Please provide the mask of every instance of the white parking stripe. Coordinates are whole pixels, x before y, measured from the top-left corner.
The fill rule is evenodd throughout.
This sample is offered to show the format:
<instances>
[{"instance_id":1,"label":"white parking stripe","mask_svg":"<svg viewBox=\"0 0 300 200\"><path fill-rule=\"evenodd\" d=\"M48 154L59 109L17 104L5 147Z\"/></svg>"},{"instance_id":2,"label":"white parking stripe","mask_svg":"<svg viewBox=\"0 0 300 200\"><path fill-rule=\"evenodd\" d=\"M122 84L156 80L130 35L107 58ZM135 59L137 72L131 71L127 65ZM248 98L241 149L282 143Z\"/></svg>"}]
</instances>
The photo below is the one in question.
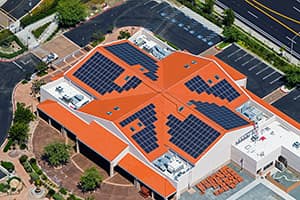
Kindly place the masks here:
<instances>
[{"instance_id":1,"label":"white parking stripe","mask_svg":"<svg viewBox=\"0 0 300 200\"><path fill-rule=\"evenodd\" d=\"M16 62L15 61L11 62L17 66L17 67L23 71L24 71L24 68Z\"/></svg>"},{"instance_id":2,"label":"white parking stripe","mask_svg":"<svg viewBox=\"0 0 300 200\"><path fill-rule=\"evenodd\" d=\"M300 95L297 96L292 99L296 101L299 97L300 99Z\"/></svg>"},{"instance_id":3,"label":"white parking stripe","mask_svg":"<svg viewBox=\"0 0 300 200\"><path fill-rule=\"evenodd\" d=\"M248 55L246 52L245 54L236 59L235 58L235 62L236 62L241 59L247 55Z\"/></svg>"},{"instance_id":4,"label":"white parking stripe","mask_svg":"<svg viewBox=\"0 0 300 200\"><path fill-rule=\"evenodd\" d=\"M248 69L248 71L251 71L255 68L261 64L263 63L260 62L256 64L255 65Z\"/></svg>"},{"instance_id":5,"label":"white parking stripe","mask_svg":"<svg viewBox=\"0 0 300 200\"><path fill-rule=\"evenodd\" d=\"M252 12L248 11L248 15L249 14L257 19L258 17L254 14Z\"/></svg>"},{"instance_id":6,"label":"white parking stripe","mask_svg":"<svg viewBox=\"0 0 300 200\"><path fill-rule=\"evenodd\" d=\"M262 69L255 74L258 75L263 72L267 70L268 69L270 68L268 67L266 67Z\"/></svg>"},{"instance_id":7,"label":"white parking stripe","mask_svg":"<svg viewBox=\"0 0 300 200\"><path fill-rule=\"evenodd\" d=\"M262 78L264 80L276 73L276 71L273 71L273 72L269 74Z\"/></svg>"},{"instance_id":8,"label":"white parking stripe","mask_svg":"<svg viewBox=\"0 0 300 200\"><path fill-rule=\"evenodd\" d=\"M228 58L232 56L242 50L243 49L237 49L237 50L227 56Z\"/></svg>"},{"instance_id":9,"label":"white parking stripe","mask_svg":"<svg viewBox=\"0 0 300 200\"><path fill-rule=\"evenodd\" d=\"M252 58L242 64L242 66L244 66L256 58L254 57L252 57Z\"/></svg>"},{"instance_id":10,"label":"white parking stripe","mask_svg":"<svg viewBox=\"0 0 300 200\"><path fill-rule=\"evenodd\" d=\"M272 84L276 82L277 81L283 77L281 76L279 76L279 77L268 83Z\"/></svg>"},{"instance_id":11,"label":"white parking stripe","mask_svg":"<svg viewBox=\"0 0 300 200\"><path fill-rule=\"evenodd\" d=\"M300 9L294 6L293 5L293 9L294 9L298 12L300 13Z\"/></svg>"}]
</instances>

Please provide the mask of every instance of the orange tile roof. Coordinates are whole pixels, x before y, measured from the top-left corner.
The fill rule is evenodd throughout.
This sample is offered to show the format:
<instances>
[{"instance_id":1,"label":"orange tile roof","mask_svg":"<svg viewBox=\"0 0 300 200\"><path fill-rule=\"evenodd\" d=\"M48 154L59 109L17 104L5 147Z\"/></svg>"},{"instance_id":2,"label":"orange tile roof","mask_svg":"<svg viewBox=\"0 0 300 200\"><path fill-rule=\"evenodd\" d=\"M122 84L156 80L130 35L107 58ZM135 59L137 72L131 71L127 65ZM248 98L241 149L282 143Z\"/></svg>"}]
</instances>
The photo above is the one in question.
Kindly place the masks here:
<instances>
[{"instance_id":1,"label":"orange tile roof","mask_svg":"<svg viewBox=\"0 0 300 200\"><path fill-rule=\"evenodd\" d=\"M213 55L209 55L211 56L207 56L207 58L214 60L221 65L224 70L232 77L235 81L247 78L245 75L238 71L236 69L222 61L222 60Z\"/></svg>"},{"instance_id":2,"label":"orange tile roof","mask_svg":"<svg viewBox=\"0 0 300 200\"><path fill-rule=\"evenodd\" d=\"M174 186L165 178L154 170L149 167L137 159L132 155L128 154L119 162L119 166L129 173L131 174L147 186L158 193L164 197L167 197L171 195L176 192L176 190Z\"/></svg>"},{"instance_id":3,"label":"orange tile roof","mask_svg":"<svg viewBox=\"0 0 300 200\"><path fill-rule=\"evenodd\" d=\"M140 65L131 66L107 50L102 45L93 50L90 54L64 75L70 80L96 97L97 99L82 107L79 111L112 121L118 126L127 137L149 160L153 160L171 148L184 157L192 163L196 162L228 131L201 113L197 112L192 105L190 108L186 105L188 101L193 100L211 103L215 103L220 106L225 106L232 111L236 113L235 108L246 102L249 98L243 92L225 72L214 62L210 59L196 56L185 52L175 52L156 63L159 66L157 72L158 77L157 81L153 81L146 77L140 70ZM75 77L73 73L78 69L96 52L99 52L123 68L124 72L119 76L124 76L129 74L137 77L143 81L137 88L120 93L114 91L105 95L101 95ZM171 135L167 134L169 127L166 126L166 115L173 114L179 118L183 119L191 113L210 126L219 132L222 135L204 151L199 157L195 159L185 152L169 141ZM149 153L145 153L136 142L132 138L133 133L130 129L132 126L135 130L139 130L139 127L134 126L133 123L122 128L119 123L150 103L154 103L157 108L157 116L158 120L155 124L155 129L157 136L159 147ZM206 93L199 94L190 91L184 83L198 75L205 80L211 79L215 83L223 79L226 79L241 96L230 102ZM221 61L218 63L237 79L246 78L244 76ZM183 113L178 113L178 109L181 105L187 107ZM117 78L114 83L121 84L124 82L123 78ZM123 40L111 43L105 46L128 42ZM219 76L220 80L215 80L215 75ZM120 108L119 110L113 110L116 106ZM144 52L137 47L140 51Z\"/></svg>"},{"instance_id":4,"label":"orange tile roof","mask_svg":"<svg viewBox=\"0 0 300 200\"><path fill-rule=\"evenodd\" d=\"M46 100L38 105L38 109L42 111L74 134L75 134L78 139L108 160L111 161L115 159L123 150L127 148L127 144L126 144L118 138L95 122L91 122L90 124L85 123L85 122L56 102L50 100Z\"/></svg>"},{"instance_id":5,"label":"orange tile roof","mask_svg":"<svg viewBox=\"0 0 300 200\"><path fill-rule=\"evenodd\" d=\"M245 87L244 89L249 96L255 101L267 109L272 112L276 115L289 123L295 127L295 128L300 129L300 123L299 123L284 113L279 110L275 107L266 102L262 99L257 96L247 89Z\"/></svg>"}]
</instances>

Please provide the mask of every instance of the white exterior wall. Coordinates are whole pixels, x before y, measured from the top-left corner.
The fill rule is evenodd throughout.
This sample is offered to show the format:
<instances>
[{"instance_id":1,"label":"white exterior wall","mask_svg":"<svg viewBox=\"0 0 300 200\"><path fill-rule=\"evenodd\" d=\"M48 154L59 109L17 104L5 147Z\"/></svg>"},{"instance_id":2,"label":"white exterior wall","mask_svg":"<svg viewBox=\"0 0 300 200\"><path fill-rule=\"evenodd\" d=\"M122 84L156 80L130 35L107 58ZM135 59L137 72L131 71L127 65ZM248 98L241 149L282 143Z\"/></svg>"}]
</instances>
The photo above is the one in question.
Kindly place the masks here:
<instances>
[{"instance_id":1,"label":"white exterior wall","mask_svg":"<svg viewBox=\"0 0 300 200\"><path fill-rule=\"evenodd\" d=\"M250 173L255 174L256 174L256 161L243 152L236 148L236 146L232 145L231 150L231 158L235 163L240 164L241 159L243 159L243 168L250 172Z\"/></svg>"},{"instance_id":2,"label":"white exterior wall","mask_svg":"<svg viewBox=\"0 0 300 200\"><path fill-rule=\"evenodd\" d=\"M300 157L293 152L289 150L283 146L282 149L281 153L283 157L285 157L287 160L288 166L289 166L299 172L300 172Z\"/></svg>"},{"instance_id":3,"label":"white exterior wall","mask_svg":"<svg viewBox=\"0 0 300 200\"><path fill-rule=\"evenodd\" d=\"M188 172L186 176L181 177L182 179L178 184L177 188L180 193L181 193L187 189L188 189L189 184L193 185L199 182L200 180L209 175L215 170L222 166L229 161L230 161L231 157L231 146L239 137L247 132L253 128L251 126L245 128L228 133L227 133L220 140L197 162L191 172Z\"/></svg>"},{"instance_id":4,"label":"white exterior wall","mask_svg":"<svg viewBox=\"0 0 300 200\"><path fill-rule=\"evenodd\" d=\"M265 156L257 162L257 165L256 170L260 169L261 167L262 169L263 172L263 168L271 162L273 161L273 167L275 163L275 159L276 161L277 159L281 154L281 148L282 147L278 148L273 151L272 152ZM266 171L267 171L271 168L267 168Z\"/></svg>"}]
</instances>

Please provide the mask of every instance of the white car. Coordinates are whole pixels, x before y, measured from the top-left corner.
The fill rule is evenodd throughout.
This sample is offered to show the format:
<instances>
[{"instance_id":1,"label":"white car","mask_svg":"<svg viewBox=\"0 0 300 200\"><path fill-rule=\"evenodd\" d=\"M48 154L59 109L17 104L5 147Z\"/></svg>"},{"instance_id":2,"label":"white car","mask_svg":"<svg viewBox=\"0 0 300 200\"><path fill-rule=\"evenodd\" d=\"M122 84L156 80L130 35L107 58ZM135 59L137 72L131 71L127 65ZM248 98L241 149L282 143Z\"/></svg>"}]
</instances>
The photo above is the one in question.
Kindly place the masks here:
<instances>
[{"instance_id":1,"label":"white car","mask_svg":"<svg viewBox=\"0 0 300 200\"><path fill-rule=\"evenodd\" d=\"M57 59L58 57L58 55L52 52L51 53L44 57L42 60L44 63L48 64Z\"/></svg>"}]
</instances>

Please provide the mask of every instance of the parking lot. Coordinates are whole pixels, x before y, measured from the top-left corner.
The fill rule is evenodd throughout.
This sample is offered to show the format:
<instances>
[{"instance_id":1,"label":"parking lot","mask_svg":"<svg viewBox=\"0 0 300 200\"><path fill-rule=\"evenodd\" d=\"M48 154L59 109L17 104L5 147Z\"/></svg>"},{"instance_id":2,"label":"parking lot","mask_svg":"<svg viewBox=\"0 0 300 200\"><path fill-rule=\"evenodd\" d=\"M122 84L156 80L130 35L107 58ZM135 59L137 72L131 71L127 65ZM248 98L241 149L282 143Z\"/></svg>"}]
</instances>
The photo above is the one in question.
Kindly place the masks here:
<instances>
[{"instance_id":1,"label":"parking lot","mask_svg":"<svg viewBox=\"0 0 300 200\"><path fill-rule=\"evenodd\" d=\"M85 23L64 34L79 46L84 46L89 43L94 32L99 31L106 33L111 27L138 26L145 27L156 34L169 41L182 50L186 50L194 54L199 54L217 43L221 41L221 37L213 31L208 29L205 25L187 16L182 12L166 3L158 3L155 1L149 1L143 0L139 1L134 0L130 1L127 1L123 4L107 11Z\"/></svg>"},{"instance_id":2,"label":"parking lot","mask_svg":"<svg viewBox=\"0 0 300 200\"><path fill-rule=\"evenodd\" d=\"M283 75L257 58L251 55L244 50L237 46L238 45L233 44L220 53L216 55L216 56L242 73L248 77L247 82L247 88L251 91L258 96L262 98L269 94L284 84Z\"/></svg>"},{"instance_id":3,"label":"parking lot","mask_svg":"<svg viewBox=\"0 0 300 200\"><path fill-rule=\"evenodd\" d=\"M11 62L1 62L0 65L1 70L0 79L0 146L4 140L11 122L12 116L12 111L11 98L13 89L16 84L21 80L26 77L30 76L33 72L36 65L40 61L37 57L32 54L28 54L23 56L15 61Z\"/></svg>"},{"instance_id":4,"label":"parking lot","mask_svg":"<svg viewBox=\"0 0 300 200\"><path fill-rule=\"evenodd\" d=\"M8 0L0 7L12 16L17 19L18 19L25 15L26 14L38 4L41 0Z\"/></svg>"},{"instance_id":5,"label":"parking lot","mask_svg":"<svg viewBox=\"0 0 300 200\"><path fill-rule=\"evenodd\" d=\"M272 105L276 107L280 110L288 115L292 118L300 123L300 89L295 89L290 93L272 104Z\"/></svg>"}]
</instances>

